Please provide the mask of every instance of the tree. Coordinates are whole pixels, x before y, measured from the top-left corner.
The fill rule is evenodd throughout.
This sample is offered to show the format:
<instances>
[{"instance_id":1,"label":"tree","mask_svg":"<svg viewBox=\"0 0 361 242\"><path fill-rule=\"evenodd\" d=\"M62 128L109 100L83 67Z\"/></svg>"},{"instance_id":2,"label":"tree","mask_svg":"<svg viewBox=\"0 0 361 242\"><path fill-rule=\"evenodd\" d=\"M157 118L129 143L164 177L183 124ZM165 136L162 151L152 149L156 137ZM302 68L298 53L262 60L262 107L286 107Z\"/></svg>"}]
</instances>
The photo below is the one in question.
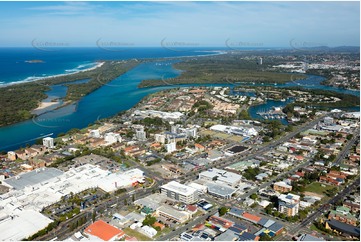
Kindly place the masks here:
<instances>
[{"instance_id":1,"label":"tree","mask_svg":"<svg viewBox=\"0 0 361 242\"><path fill-rule=\"evenodd\" d=\"M262 234L260 237L260 241L271 241L272 239L272 237L267 234L263 233Z\"/></svg>"},{"instance_id":2,"label":"tree","mask_svg":"<svg viewBox=\"0 0 361 242\"><path fill-rule=\"evenodd\" d=\"M148 214L143 221L143 223L141 223L145 226L146 225L150 226L154 224L157 220L157 219L149 214Z\"/></svg>"},{"instance_id":3,"label":"tree","mask_svg":"<svg viewBox=\"0 0 361 242\"><path fill-rule=\"evenodd\" d=\"M228 208L226 207L221 207L219 210L219 215L221 216L225 215L228 211Z\"/></svg>"},{"instance_id":4,"label":"tree","mask_svg":"<svg viewBox=\"0 0 361 242\"><path fill-rule=\"evenodd\" d=\"M255 194L250 195L250 198L254 200L256 200L258 198L257 194L253 193Z\"/></svg>"},{"instance_id":5,"label":"tree","mask_svg":"<svg viewBox=\"0 0 361 242\"><path fill-rule=\"evenodd\" d=\"M92 214L92 221L95 222L96 216L96 211L94 210Z\"/></svg>"},{"instance_id":6,"label":"tree","mask_svg":"<svg viewBox=\"0 0 361 242\"><path fill-rule=\"evenodd\" d=\"M353 137L353 135L352 134L348 134L346 137L347 140L351 140Z\"/></svg>"}]
</instances>

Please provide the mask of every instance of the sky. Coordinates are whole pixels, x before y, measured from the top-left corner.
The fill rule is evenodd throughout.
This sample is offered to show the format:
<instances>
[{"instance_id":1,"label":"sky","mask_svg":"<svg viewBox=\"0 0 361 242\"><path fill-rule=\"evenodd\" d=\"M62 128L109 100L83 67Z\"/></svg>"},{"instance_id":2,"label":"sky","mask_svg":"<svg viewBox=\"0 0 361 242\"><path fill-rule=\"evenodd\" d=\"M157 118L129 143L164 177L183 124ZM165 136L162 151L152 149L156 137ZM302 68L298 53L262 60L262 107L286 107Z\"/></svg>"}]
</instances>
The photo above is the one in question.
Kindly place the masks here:
<instances>
[{"instance_id":1,"label":"sky","mask_svg":"<svg viewBox=\"0 0 361 242\"><path fill-rule=\"evenodd\" d=\"M30 47L34 45L40 46L99 47L145 46L174 48L179 47L287 47L294 45L310 47L321 46L327 46L331 47L349 45L360 46L360 5L359 1L349 2L338 2L0 2L0 47Z\"/></svg>"}]
</instances>

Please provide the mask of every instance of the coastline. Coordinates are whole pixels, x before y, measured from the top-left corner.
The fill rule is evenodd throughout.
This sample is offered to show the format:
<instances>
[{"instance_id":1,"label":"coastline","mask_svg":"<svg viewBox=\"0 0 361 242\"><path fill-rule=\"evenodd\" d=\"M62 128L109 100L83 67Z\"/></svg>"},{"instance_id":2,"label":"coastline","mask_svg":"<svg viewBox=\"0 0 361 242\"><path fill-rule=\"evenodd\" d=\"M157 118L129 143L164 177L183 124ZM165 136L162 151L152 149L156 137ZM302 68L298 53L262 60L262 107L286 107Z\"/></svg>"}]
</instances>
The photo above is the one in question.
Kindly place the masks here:
<instances>
[{"instance_id":1,"label":"coastline","mask_svg":"<svg viewBox=\"0 0 361 242\"><path fill-rule=\"evenodd\" d=\"M83 72L94 70L102 66L105 62L106 61L97 61L94 63L98 63L95 66L85 69L67 73L52 75L51 76L37 77L35 76L26 78L26 79L20 81L16 81L8 83L1 83L0 81L0 88L6 87L19 84L29 83L47 79L50 78L65 76L66 76Z\"/></svg>"}]
</instances>

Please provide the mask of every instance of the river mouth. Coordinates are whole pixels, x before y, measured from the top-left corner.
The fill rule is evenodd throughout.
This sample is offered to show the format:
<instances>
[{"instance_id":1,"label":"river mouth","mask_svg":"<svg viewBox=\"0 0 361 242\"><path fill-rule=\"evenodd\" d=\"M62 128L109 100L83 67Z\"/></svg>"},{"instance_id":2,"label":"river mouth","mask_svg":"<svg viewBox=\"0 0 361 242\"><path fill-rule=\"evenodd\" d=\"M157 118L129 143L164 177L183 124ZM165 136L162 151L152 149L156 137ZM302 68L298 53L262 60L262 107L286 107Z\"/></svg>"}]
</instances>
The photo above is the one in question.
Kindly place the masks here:
<instances>
[{"instance_id":1,"label":"river mouth","mask_svg":"<svg viewBox=\"0 0 361 242\"><path fill-rule=\"evenodd\" d=\"M159 61L143 63L132 69L81 99L76 103L62 107L61 100L66 94L66 87L58 84L55 88L49 91L55 97L60 99L59 106L52 106L45 112L31 120L0 128L0 150L14 150L32 143L46 135L50 134L54 137L61 133L64 133L73 128L83 128L96 121L96 120L112 116L122 111L127 110L133 107L143 98L148 95L162 90L180 87L209 86L208 87L220 86L233 88L244 85L240 83L230 84L206 84L166 85L158 87L144 88L138 88L138 84L145 78L161 79L174 78L180 75L180 71L173 68L171 64L178 60L164 60L163 65L159 65ZM299 83L308 83L310 89L323 89L326 87L319 83L325 78L318 76L309 75L309 78L284 84L272 85L258 84L258 86L270 86L279 88L299 86ZM249 109L250 116L257 119L262 118L256 113L262 110L268 110L274 106L283 107L291 101L275 101L269 100L265 103L254 106ZM347 90L337 89L338 92L349 94ZM283 119L281 122L287 125L287 121ZM248 88L253 84L247 83ZM52 97L49 94L48 100Z\"/></svg>"}]
</instances>

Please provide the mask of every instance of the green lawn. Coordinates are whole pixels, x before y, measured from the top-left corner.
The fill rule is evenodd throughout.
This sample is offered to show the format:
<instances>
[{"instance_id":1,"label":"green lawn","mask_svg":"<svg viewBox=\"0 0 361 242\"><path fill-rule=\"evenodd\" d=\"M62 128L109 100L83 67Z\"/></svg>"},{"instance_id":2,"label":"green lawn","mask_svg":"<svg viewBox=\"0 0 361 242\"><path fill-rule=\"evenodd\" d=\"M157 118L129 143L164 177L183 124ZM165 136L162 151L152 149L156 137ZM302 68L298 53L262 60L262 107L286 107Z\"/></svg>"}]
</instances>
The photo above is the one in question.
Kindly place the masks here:
<instances>
[{"instance_id":1,"label":"green lawn","mask_svg":"<svg viewBox=\"0 0 361 242\"><path fill-rule=\"evenodd\" d=\"M123 230L128 236L135 237L140 241L151 241L152 239L148 237L137 231L133 230L128 227L128 228L123 229Z\"/></svg>"},{"instance_id":2,"label":"green lawn","mask_svg":"<svg viewBox=\"0 0 361 242\"><path fill-rule=\"evenodd\" d=\"M329 185L322 184L318 182L314 182L312 183L305 188L305 191L310 192L316 193L321 195L325 195L325 192L328 190L333 188L333 186Z\"/></svg>"}]
</instances>

